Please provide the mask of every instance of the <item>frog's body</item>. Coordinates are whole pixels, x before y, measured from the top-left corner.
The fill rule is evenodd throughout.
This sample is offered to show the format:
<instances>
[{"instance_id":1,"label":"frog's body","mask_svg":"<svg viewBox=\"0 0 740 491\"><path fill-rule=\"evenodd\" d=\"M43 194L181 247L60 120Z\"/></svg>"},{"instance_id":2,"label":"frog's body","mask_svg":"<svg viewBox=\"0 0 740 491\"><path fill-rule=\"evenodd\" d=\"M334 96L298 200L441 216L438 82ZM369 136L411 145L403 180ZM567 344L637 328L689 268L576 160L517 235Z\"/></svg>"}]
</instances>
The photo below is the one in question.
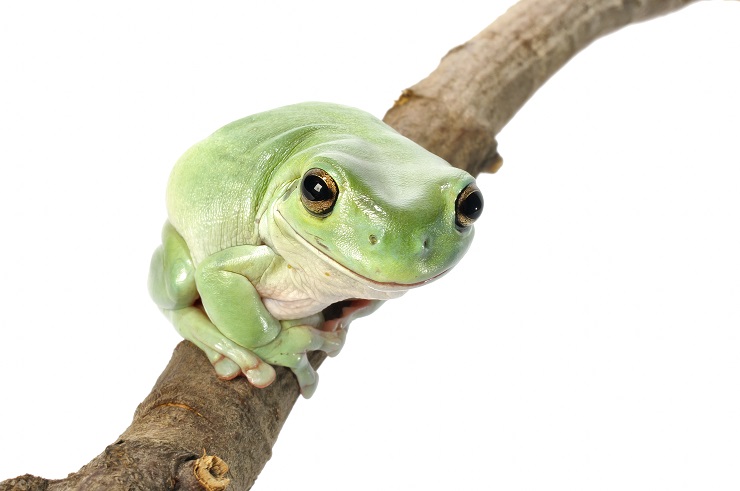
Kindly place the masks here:
<instances>
[{"instance_id":1,"label":"frog's body","mask_svg":"<svg viewBox=\"0 0 740 491\"><path fill-rule=\"evenodd\" d=\"M203 349L223 379L244 373L255 386L266 386L275 378L271 363L290 367L296 374L304 395L311 395L317 379L306 358L306 351L320 349L332 354L340 350L349 321L370 312L383 300L398 297L408 289L431 280L446 272L462 257L473 236L471 224L480 212L482 201L471 176L419 147L367 113L347 107L320 103L304 103L259 114L229 124L187 151L172 171L167 194L169 221L164 225L163 244L154 254L150 275L150 291L156 303L166 312L182 335ZM324 321L323 309L344 300L351 300L336 318Z\"/></svg>"}]
</instances>

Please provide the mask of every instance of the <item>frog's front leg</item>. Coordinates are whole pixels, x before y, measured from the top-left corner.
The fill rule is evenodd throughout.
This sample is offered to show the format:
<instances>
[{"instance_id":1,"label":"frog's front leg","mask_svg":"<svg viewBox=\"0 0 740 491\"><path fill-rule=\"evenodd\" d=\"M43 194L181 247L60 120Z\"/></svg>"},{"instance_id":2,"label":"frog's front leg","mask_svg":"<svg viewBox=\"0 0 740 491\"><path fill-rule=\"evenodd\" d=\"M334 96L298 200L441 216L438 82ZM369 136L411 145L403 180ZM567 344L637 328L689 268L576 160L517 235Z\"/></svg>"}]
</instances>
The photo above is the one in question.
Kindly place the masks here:
<instances>
[{"instance_id":1,"label":"frog's front leg","mask_svg":"<svg viewBox=\"0 0 740 491\"><path fill-rule=\"evenodd\" d=\"M196 269L191 258L189 249L184 240L169 222L166 222L162 232L162 244L154 253L151 263L149 277L149 291L154 301L171 321L178 332L186 339L197 345L208 357L220 378L227 379L233 378L242 373L256 386L265 386L270 384L275 376L274 369L246 348L226 337L210 320L198 303L199 293L196 284Z\"/></svg>"},{"instance_id":2,"label":"frog's front leg","mask_svg":"<svg viewBox=\"0 0 740 491\"><path fill-rule=\"evenodd\" d=\"M209 319L223 335L235 344L246 348L267 363L289 367L295 373L304 396L309 398L316 387L317 377L307 360L307 351L321 350L331 354L340 351L344 341L344 331L324 332L320 328L323 324L323 316L318 314L302 319L287 321L280 321L274 318L265 306L253 283L264 277L269 277L278 282L281 277L289 280L279 273L289 270L284 260L266 246L255 246L244 245L229 248L209 256L198 266L195 277L202 304ZM233 360L226 351L221 349L220 343L211 347ZM271 285L276 289L280 285Z\"/></svg>"}]
</instances>

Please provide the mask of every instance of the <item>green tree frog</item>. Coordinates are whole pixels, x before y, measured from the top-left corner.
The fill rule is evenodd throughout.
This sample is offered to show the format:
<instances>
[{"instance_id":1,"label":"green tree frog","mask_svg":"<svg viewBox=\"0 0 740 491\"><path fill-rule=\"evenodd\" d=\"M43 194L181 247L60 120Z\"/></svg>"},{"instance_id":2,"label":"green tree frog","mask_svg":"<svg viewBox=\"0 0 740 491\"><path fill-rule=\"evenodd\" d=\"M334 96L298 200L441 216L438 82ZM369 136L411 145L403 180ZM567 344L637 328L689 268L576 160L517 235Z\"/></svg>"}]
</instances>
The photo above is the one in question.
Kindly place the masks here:
<instances>
[{"instance_id":1,"label":"green tree frog","mask_svg":"<svg viewBox=\"0 0 740 491\"><path fill-rule=\"evenodd\" d=\"M366 112L339 105L323 103L301 103L257 114L228 124L188 150L173 167L167 189L168 220L163 227L161 246L154 252L149 273L149 294L183 337L203 349L221 379L231 379L243 373L252 385L264 388L275 379L274 365L287 366L294 372L304 396L311 397L319 378L307 360L308 351L321 350L333 356L342 348L350 321L374 311L382 302L440 277L456 264L468 248L473 236L473 223L482 211L483 198L472 176L427 151Z\"/></svg>"}]
</instances>

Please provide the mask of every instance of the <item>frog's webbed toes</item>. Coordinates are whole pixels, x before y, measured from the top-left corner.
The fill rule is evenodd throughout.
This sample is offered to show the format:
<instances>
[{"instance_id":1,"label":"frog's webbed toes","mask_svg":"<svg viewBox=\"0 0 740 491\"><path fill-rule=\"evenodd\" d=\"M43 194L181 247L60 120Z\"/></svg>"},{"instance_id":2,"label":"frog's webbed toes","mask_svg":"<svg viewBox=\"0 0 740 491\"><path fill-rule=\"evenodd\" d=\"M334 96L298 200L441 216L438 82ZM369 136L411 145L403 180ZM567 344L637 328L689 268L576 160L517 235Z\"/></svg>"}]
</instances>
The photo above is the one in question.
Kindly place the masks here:
<instances>
[{"instance_id":1,"label":"frog's webbed toes","mask_svg":"<svg viewBox=\"0 0 740 491\"><path fill-rule=\"evenodd\" d=\"M342 330L327 333L309 325L295 325L294 321L283 322L283 329L276 339L264 346L255 349L254 352L266 362L287 367L293 371L300 385L302 394L306 397L310 397L315 390L318 380L318 376L308 360L307 353L311 351L323 351L332 356L340 351L344 343L346 332Z\"/></svg>"},{"instance_id":2,"label":"frog's webbed toes","mask_svg":"<svg viewBox=\"0 0 740 491\"><path fill-rule=\"evenodd\" d=\"M275 380L276 372L272 366L264 361L250 350L230 342L222 342L220 347L223 355L222 359L212 363L219 377L226 380L235 378L242 372L251 384L259 388L263 388L269 385Z\"/></svg>"},{"instance_id":3,"label":"frog's webbed toes","mask_svg":"<svg viewBox=\"0 0 740 491\"><path fill-rule=\"evenodd\" d=\"M274 380L276 375L273 367L267 363L260 361L256 367L244 369L232 360L221 355L220 359L212 363L218 377L223 380L231 380L242 374L243 374L251 384L259 388L263 388L271 384Z\"/></svg>"}]
</instances>

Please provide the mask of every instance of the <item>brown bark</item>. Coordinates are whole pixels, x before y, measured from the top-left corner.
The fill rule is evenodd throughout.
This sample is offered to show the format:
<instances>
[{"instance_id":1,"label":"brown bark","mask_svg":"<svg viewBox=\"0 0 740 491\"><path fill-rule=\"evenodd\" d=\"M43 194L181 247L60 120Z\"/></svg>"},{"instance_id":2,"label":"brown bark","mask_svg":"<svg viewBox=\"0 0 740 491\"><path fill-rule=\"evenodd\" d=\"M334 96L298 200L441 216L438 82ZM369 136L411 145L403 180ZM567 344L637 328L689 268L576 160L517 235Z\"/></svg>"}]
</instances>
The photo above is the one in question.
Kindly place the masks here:
<instances>
[{"instance_id":1,"label":"brown bark","mask_svg":"<svg viewBox=\"0 0 740 491\"><path fill-rule=\"evenodd\" d=\"M131 426L112 444L82 469L62 480L48 480L28 475L0 482L0 490L156 490L190 490L249 489L271 455L271 449L300 391L290 371L279 368L276 383L265 389L254 389L243 378L227 382L218 380L205 357L191 344L183 341L175 350L172 358L149 395L137 409ZM384 119L401 132L456 165L475 174L498 166L495 136L526 101L561 66L593 40L628 24L676 10L694 0L523 0L476 37L447 53L436 72L404 92ZM320 354L312 355L316 366L324 359Z\"/></svg>"},{"instance_id":2,"label":"brown bark","mask_svg":"<svg viewBox=\"0 0 740 491\"><path fill-rule=\"evenodd\" d=\"M543 83L577 53L596 39L626 25L677 10L695 0L522 0L480 33L466 43L451 50L432 74L404 92L383 119L400 132L451 163L476 175L483 171L495 171L500 164L500 158L497 154L495 136Z\"/></svg>"}]
</instances>

